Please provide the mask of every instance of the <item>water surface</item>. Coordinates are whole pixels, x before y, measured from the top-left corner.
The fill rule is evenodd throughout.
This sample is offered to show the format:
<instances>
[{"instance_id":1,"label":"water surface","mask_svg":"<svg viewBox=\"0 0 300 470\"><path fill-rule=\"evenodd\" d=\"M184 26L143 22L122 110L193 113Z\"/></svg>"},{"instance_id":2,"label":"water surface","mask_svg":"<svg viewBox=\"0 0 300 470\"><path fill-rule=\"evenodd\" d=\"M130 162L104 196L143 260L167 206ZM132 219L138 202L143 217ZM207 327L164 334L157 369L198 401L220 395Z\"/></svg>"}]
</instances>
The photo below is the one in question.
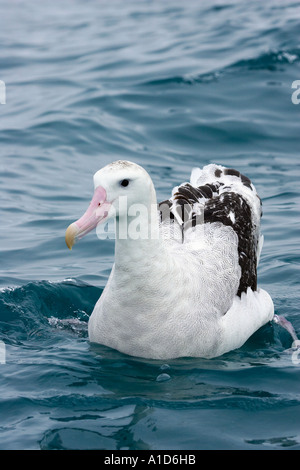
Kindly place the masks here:
<instances>
[{"instance_id":1,"label":"water surface","mask_svg":"<svg viewBox=\"0 0 300 470\"><path fill-rule=\"evenodd\" d=\"M105 285L113 262L114 240L98 240L96 233L88 235L71 253L65 246L64 233L67 226L84 212L92 194L92 174L115 159L127 159L143 165L152 177L160 200L166 199L174 186L188 179L192 168L213 162L236 168L253 180L263 201L264 214L262 224L265 240L259 271L259 284L271 294L277 314L286 315L300 336L299 296L299 154L300 106L292 103L292 82L300 79L299 2L293 1L150 1L107 2L70 0L11 2L0 0L0 79L6 83L6 105L0 105L1 173L0 237L1 249L0 280L0 338L6 345L6 364L0 364L0 449L300 449L300 404L299 367L285 350L291 347L291 337L277 326L266 325L240 349L213 360L186 358L165 362L133 358L102 346L91 345L87 338L87 320Z\"/></svg>"}]
</instances>

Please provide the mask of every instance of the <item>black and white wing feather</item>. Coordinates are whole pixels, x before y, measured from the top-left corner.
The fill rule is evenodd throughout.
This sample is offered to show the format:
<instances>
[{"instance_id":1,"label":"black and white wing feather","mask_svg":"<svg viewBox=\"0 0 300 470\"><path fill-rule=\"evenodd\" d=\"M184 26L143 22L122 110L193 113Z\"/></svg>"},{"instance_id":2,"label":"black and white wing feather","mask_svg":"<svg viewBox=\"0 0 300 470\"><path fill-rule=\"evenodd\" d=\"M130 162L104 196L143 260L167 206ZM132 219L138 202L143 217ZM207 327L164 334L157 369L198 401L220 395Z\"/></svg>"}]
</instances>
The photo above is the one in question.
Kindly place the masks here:
<instances>
[{"instance_id":1,"label":"black and white wing feather","mask_svg":"<svg viewBox=\"0 0 300 470\"><path fill-rule=\"evenodd\" d=\"M188 233L190 229L200 224L218 223L233 229L238 237L238 253L241 275L237 295L241 296L250 287L254 292L257 288L257 267L263 239L260 235L261 201L250 179L234 169L226 168L220 165L210 164L201 169L197 168L192 171L190 183L184 183L174 189L171 199L159 203L159 207L162 225L168 223L173 224L173 230L181 233L181 244L189 241Z\"/></svg>"}]
</instances>

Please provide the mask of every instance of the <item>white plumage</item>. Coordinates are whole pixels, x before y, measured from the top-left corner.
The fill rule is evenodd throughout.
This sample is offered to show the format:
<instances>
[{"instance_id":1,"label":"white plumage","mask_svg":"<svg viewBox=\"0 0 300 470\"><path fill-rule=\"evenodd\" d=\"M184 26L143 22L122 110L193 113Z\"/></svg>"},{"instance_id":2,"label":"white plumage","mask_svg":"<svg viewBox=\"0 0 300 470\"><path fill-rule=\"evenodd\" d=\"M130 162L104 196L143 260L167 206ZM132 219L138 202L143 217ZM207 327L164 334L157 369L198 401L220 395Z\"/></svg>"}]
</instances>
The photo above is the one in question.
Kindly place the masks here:
<instances>
[{"instance_id":1,"label":"white plumage","mask_svg":"<svg viewBox=\"0 0 300 470\"><path fill-rule=\"evenodd\" d=\"M107 284L91 315L88 327L90 341L106 345L127 354L146 358L165 359L187 356L211 358L240 347L255 331L273 318L274 312L273 303L268 293L256 287L256 268L262 246L260 231L261 203L252 182L237 171L217 165L210 165L192 170L190 183L185 183L174 189L171 198L157 206L156 194L151 178L143 168L133 163L120 161L105 167L94 175L95 194L87 215L69 227L66 238L69 247L75 240L88 231L85 218L92 226L116 216L116 233L115 262ZM105 206L107 211L91 222L91 211L95 205L93 218L97 216L97 198L101 194L98 211ZM137 212L134 208L137 203L146 209ZM125 197L128 205L121 203Z\"/></svg>"}]
</instances>

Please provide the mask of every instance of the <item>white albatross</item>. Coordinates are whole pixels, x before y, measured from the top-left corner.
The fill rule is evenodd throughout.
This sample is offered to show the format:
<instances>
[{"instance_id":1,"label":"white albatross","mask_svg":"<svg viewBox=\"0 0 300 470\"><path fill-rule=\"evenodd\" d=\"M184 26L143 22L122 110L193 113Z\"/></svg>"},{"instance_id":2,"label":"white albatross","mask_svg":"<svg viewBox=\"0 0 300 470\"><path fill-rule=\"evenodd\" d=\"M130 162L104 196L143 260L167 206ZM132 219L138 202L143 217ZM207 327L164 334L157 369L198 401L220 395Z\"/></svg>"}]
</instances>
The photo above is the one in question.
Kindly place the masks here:
<instances>
[{"instance_id":1,"label":"white albatross","mask_svg":"<svg viewBox=\"0 0 300 470\"><path fill-rule=\"evenodd\" d=\"M126 161L115 161L94 174L95 192L87 211L80 219L69 226L66 232L66 242L70 250L76 241L98 225L114 217L116 222L115 261L107 284L93 311L88 323L89 341L111 347L123 353L144 358L165 359L190 356L208 358L215 357L242 346L251 335L274 317L274 306L271 298L266 291L257 287L257 267L263 239L260 233L261 201L251 181L236 170L213 164L193 169L190 183L184 183L174 189L171 198L157 205L155 188L149 174L139 165Z\"/></svg>"}]
</instances>

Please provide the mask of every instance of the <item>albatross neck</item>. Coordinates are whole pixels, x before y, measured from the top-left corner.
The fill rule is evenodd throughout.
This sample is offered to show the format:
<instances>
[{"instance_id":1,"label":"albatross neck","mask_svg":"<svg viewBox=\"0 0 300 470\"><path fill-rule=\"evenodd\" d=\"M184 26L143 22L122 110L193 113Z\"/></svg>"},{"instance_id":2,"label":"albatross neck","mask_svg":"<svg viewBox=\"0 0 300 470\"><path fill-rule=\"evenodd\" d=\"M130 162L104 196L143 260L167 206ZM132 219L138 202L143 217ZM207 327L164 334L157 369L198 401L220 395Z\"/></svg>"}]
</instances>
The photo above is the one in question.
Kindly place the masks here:
<instances>
[{"instance_id":1,"label":"albatross neck","mask_svg":"<svg viewBox=\"0 0 300 470\"><path fill-rule=\"evenodd\" d=\"M127 269L131 263L147 263L153 256L157 256L162 248L162 243L159 234L159 221L156 196L154 188L150 195L148 205L142 205L132 206L127 213L117 218L116 223L115 258L116 267Z\"/></svg>"}]
</instances>

